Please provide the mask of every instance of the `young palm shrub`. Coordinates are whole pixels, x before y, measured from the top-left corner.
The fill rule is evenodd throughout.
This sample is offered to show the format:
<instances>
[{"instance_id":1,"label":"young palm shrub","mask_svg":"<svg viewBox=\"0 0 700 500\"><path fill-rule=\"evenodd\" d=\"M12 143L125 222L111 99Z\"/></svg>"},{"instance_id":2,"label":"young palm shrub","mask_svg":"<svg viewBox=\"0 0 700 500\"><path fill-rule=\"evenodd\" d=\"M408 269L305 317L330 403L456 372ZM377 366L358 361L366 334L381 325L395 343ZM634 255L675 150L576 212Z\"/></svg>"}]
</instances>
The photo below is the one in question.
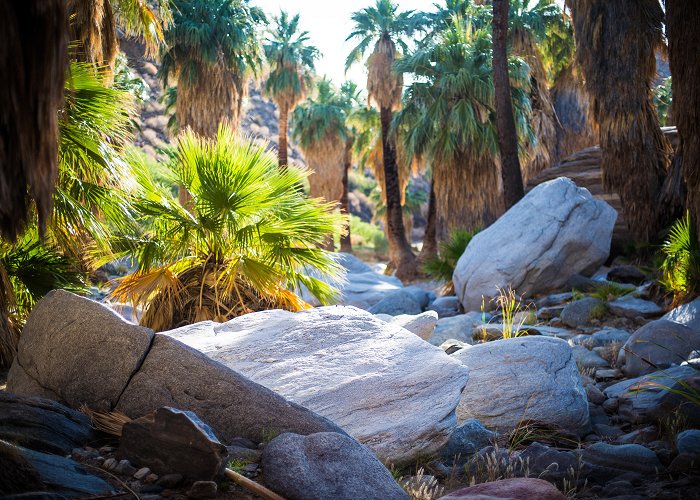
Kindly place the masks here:
<instances>
[{"instance_id":1,"label":"young palm shrub","mask_svg":"<svg viewBox=\"0 0 700 500\"><path fill-rule=\"evenodd\" d=\"M227 119L234 127L238 124L243 99L247 90L247 80L251 73L257 71L261 64L261 51L256 28L265 19L261 10L249 6L245 0L172 0L173 21L163 34L168 47L161 51L162 62L159 74L165 86L177 83L176 104L177 121L180 128L191 127L195 132L208 137L216 136L219 122Z\"/></svg>"},{"instance_id":2,"label":"young palm shrub","mask_svg":"<svg viewBox=\"0 0 700 500\"><path fill-rule=\"evenodd\" d=\"M145 168L137 168L142 191L133 203L146 231L121 237L119 242L138 263L138 271L121 279L112 297L144 307L143 324L159 331L203 320L223 321L251 311L275 308L298 310L307 306L293 291L303 285L324 304L333 298L335 290L314 275L336 275L338 268L327 252L318 248L327 235L339 232L343 221L340 215L332 213L335 205L304 197L297 187L310 172L294 167L279 169L274 154L266 151L265 145L255 144L235 134L230 126L222 124L215 139L200 138L189 130L180 135L172 168L174 177L192 194L192 212L186 209L150 179Z\"/></svg>"},{"instance_id":3,"label":"young palm shrub","mask_svg":"<svg viewBox=\"0 0 700 500\"><path fill-rule=\"evenodd\" d=\"M408 157L418 157L429 161L432 167L436 207L436 224L438 241L445 240L451 231L458 228L473 229L486 226L494 221L503 211L499 172L500 167L494 108L494 90L491 67L491 38L487 29L475 29L457 18L448 31L443 32L432 44L421 47L396 63L398 70L414 74L415 82L406 89L404 97L404 108L395 115L394 128L403 145ZM520 58L510 58L509 68L516 125L520 137L534 141L528 122L530 103L528 96L529 75L527 66Z\"/></svg>"},{"instance_id":4,"label":"young palm shrub","mask_svg":"<svg viewBox=\"0 0 700 500\"><path fill-rule=\"evenodd\" d=\"M270 71L264 85L264 93L275 101L279 109L279 135L278 150L279 166L285 166L288 162L287 158L288 152L287 144L288 124L288 117L291 110L305 97L307 90L312 85L312 73L314 69L314 63L320 54L317 48L308 44L308 31L299 31L299 14L292 17L282 10L279 16L274 18L275 26L270 32L264 46L265 56L270 67Z\"/></svg>"},{"instance_id":5,"label":"young palm shrub","mask_svg":"<svg viewBox=\"0 0 700 500\"><path fill-rule=\"evenodd\" d=\"M677 221L672 227L662 247L664 258L661 268L662 274L661 284L669 291L673 293L675 305L686 299L691 298L700 291L700 245L688 212L685 217Z\"/></svg>"},{"instance_id":6,"label":"young palm shrub","mask_svg":"<svg viewBox=\"0 0 700 500\"><path fill-rule=\"evenodd\" d=\"M443 290L443 295L454 295L454 286L452 279L457 262L463 254L471 240L478 231L478 229L470 231L459 229L451 231L449 238L439 244L439 252L437 257L427 260L423 265L423 269L426 274L434 278L446 281Z\"/></svg>"}]
</instances>

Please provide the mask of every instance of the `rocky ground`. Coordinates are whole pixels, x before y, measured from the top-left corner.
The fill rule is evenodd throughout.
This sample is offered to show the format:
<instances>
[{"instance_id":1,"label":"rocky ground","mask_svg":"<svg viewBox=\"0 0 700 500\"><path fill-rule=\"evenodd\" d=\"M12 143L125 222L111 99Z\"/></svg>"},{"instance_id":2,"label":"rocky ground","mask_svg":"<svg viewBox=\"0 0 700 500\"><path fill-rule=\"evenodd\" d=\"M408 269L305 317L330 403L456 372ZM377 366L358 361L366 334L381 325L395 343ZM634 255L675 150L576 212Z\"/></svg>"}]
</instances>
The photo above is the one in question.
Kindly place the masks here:
<instances>
[{"instance_id":1,"label":"rocky ground","mask_svg":"<svg viewBox=\"0 0 700 500\"><path fill-rule=\"evenodd\" d=\"M286 498L557 499L567 498L668 499L700 498L700 360L700 299L667 312L653 292L653 275L618 258L605 264L615 218L605 205L562 178L536 189L497 222L476 236L458 263L454 278L457 295L437 297L427 286L409 285L379 273L351 255L338 255L347 272L340 305L299 312L267 311L249 314L224 323L203 322L159 334L127 322L104 305L60 291L52 292L37 305L23 331L18 354L0 398L0 470L25 472L24 490L0 471L0 485L6 493L45 489L68 497L136 495L140 497L256 498L220 473L225 466ZM92 429L88 418L76 410L84 404L95 411L120 412L119 437ZM503 283L511 283L528 294L521 300L504 295ZM496 298L473 307L475 294Z\"/></svg>"}]
</instances>

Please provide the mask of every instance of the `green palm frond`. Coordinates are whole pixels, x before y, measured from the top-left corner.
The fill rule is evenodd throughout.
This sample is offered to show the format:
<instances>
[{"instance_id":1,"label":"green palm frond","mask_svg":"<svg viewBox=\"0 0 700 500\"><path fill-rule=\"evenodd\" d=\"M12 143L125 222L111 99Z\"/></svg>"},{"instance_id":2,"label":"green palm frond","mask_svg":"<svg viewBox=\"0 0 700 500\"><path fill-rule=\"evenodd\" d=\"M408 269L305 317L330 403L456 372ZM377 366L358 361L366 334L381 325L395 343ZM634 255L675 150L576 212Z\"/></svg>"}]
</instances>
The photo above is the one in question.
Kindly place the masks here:
<instances>
[{"instance_id":1,"label":"green palm frond","mask_svg":"<svg viewBox=\"0 0 700 500\"><path fill-rule=\"evenodd\" d=\"M145 231L118 235L114 244L140 263L137 272L125 278L115 291L115 297L145 305L144 321L156 329L172 327L180 322L207 319L221 320L259 308L282 307L296 309L304 305L292 292L303 285L325 303L335 294L334 289L323 281L311 279L318 274L335 276L339 269L326 251L320 249L327 235L339 232L343 221L341 216L333 213L333 205L305 197L296 188L310 172L294 167L278 168L276 159L265 147L238 136L227 126L221 126L216 139L206 140L188 131L180 135L171 168L176 181L186 187L192 196L192 206L187 210L167 191L148 178L148 172L140 169L140 187L132 202Z\"/></svg>"},{"instance_id":2,"label":"green palm frond","mask_svg":"<svg viewBox=\"0 0 700 500\"><path fill-rule=\"evenodd\" d=\"M444 291L449 294L454 293L452 278L456 266L459 259L463 254L470 242L479 230L479 228L471 231L461 230L454 230L450 233L449 238L439 244L439 248L438 257L426 261L423 266L423 269L426 274L434 278L446 281Z\"/></svg>"},{"instance_id":3,"label":"green palm frond","mask_svg":"<svg viewBox=\"0 0 700 500\"><path fill-rule=\"evenodd\" d=\"M677 301L693 295L700 291L700 245L691 220L690 214L686 212L686 216L678 220L671 228L667 238L662 247L664 258L661 268L662 276L661 284L668 290L674 294L674 300Z\"/></svg>"},{"instance_id":4,"label":"green palm frond","mask_svg":"<svg viewBox=\"0 0 700 500\"><path fill-rule=\"evenodd\" d=\"M292 115L291 126L292 137L296 140L303 149L307 149L324 140L328 135L337 136L344 141L347 134L345 125L347 117L347 105L345 100L336 90L329 79L325 76L316 82L316 92L313 98L308 98L296 107Z\"/></svg>"},{"instance_id":5,"label":"green palm frond","mask_svg":"<svg viewBox=\"0 0 700 500\"><path fill-rule=\"evenodd\" d=\"M126 36L136 36L142 38L146 44L147 54L156 55L160 47L164 42L163 28L168 26L172 19L172 14L170 10L170 2L166 0L157 0L157 9L151 9L147 0L112 0L114 5L115 17L118 25L123 29Z\"/></svg>"}]
</instances>

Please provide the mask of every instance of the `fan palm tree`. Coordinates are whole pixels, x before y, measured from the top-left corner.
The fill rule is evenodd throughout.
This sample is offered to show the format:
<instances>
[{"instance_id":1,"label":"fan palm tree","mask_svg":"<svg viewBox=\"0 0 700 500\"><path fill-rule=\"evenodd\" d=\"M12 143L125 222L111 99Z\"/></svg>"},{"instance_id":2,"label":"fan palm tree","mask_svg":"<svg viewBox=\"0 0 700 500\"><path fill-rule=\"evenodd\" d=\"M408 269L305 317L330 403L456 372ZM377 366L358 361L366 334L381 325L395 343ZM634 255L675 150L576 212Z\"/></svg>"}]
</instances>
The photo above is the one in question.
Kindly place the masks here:
<instances>
[{"instance_id":1,"label":"fan palm tree","mask_svg":"<svg viewBox=\"0 0 700 500\"><path fill-rule=\"evenodd\" d=\"M652 99L651 82L655 74L655 51L662 43L662 23L664 14L657 0L641 0L633 3L604 0L578 0L570 3L573 16L576 44L576 57L585 78L586 89L590 96L592 113L599 129L599 139L602 152L601 165L605 187L619 194L626 219L634 235L639 239L648 241L650 237L657 235L660 225L657 202L663 180L669 164L670 146L661 131Z\"/></svg>"},{"instance_id":2,"label":"fan palm tree","mask_svg":"<svg viewBox=\"0 0 700 500\"><path fill-rule=\"evenodd\" d=\"M144 233L126 234L117 241L138 263L137 271L121 280L113 294L119 301L129 301L145 307L141 323L156 330L170 329L182 324L205 320L223 321L254 310L278 308L297 310L308 306L292 291L303 285L325 304L334 297L334 289L313 275L333 275L339 268L326 252L315 247L328 235L338 232L342 222L340 215L333 212L334 205L305 197L297 187L309 172L292 166L279 170L274 154L266 151L266 144L256 144L235 134L230 125L222 124L215 139L201 138L189 130L180 135L172 168L176 178L191 193L195 216L177 202L168 191L156 185L143 167L136 169L141 190L134 200L136 212L149 229Z\"/></svg>"},{"instance_id":3,"label":"fan palm tree","mask_svg":"<svg viewBox=\"0 0 700 500\"><path fill-rule=\"evenodd\" d=\"M71 39L80 42L76 55L82 62L89 62L112 69L118 52L117 28L121 29L126 36L135 36L140 38L146 43L146 54L155 55L163 41L163 23L167 24L170 19L169 1L159 0L157 12L152 9L146 0L68 0L68 6L71 17Z\"/></svg>"},{"instance_id":4,"label":"fan palm tree","mask_svg":"<svg viewBox=\"0 0 700 500\"><path fill-rule=\"evenodd\" d=\"M270 70L263 89L265 94L273 99L278 106L279 114L279 135L278 150L279 166L286 166L288 162L288 150L287 141L289 112L305 97L307 89L311 86L315 60L320 56L317 48L308 44L309 39L308 32L299 30L299 14L292 17L282 10L279 16L274 18L275 24L264 45L264 51Z\"/></svg>"},{"instance_id":5,"label":"fan palm tree","mask_svg":"<svg viewBox=\"0 0 700 500\"><path fill-rule=\"evenodd\" d=\"M309 176L310 196L323 198L329 202L338 204L343 194L343 187L345 143L347 136L346 121L347 117L345 101L334 88L330 80L324 77L316 82L316 95L307 99L295 108L292 118L292 136L298 143L310 168L314 172Z\"/></svg>"},{"instance_id":6,"label":"fan palm tree","mask_svg":"<svg viewBox=\"0 0 700 500\"><path fill-rule=\"evenodd\" d=\"M421 47L396 63L400 71L414 74L414 81L404 92L404 108L398 112L394 121L394 128L409 157L420 157L432 165L436 213L436 230L439 241L444 241L453 229L472 229L488 226L503 210L499 173L500 167L494 105L494 90L491 67L491 40L489 30L475 28L457 18L448 30L429 46ZM530 106L528 96L529 75L527 66L521 58L510 58L509 69L517 132L521 138L531 138L532 133L528 125Z\"/></svg>"},{"instance_id":7,"label":"fan palm tree","mask_svg":"<svg viewBox=\"0 0 700 500\"><path fill-rule=\"evenodd\" d=\"M368 71L367 87L369 98L376 103L380 111L380 119L382 134L382 149L384 176L383 191L387 201L387 222L390 247L390 258L399 278L411 278L417 272L417 261L405 233L401 205L401 193L397 163L395 142L389 135L393 111L399 107L403 82L402 73L394 71L393 64L401 53L408 53L407 40L415 31L417 18L412 11L398 13L398 7L389 0L377 0L375 5L353 13L352 18L355 25L347 40L359 40L346 59L346 69L362 58L373 43L374 47L367 61Z\"/></svg>"},{"instance_id":8,"label":"fan palm tree","mask_svg":"<svg viewBox=\"0 0 700 500\"><path fill-rule=\"evenodd\" d=\"M58 139L58 111L63 101L65 77L68 61L68 15L64 0L28 0L23 2L0 1L0 16L4 25L0 41L0 70L4 76L0 100L0 236L13 240L22 232L30 216L30 199L34 199L41 232L51 215L54 185L58 169L57 155Z\"/></svg>"},{"instance_id":9,"label":"fan palm tree","mask_svg":"<svg viewBox=\"0 0 700 500\"><path fill-rule=\"evenodd\" d=\"M247 0L172 0L173 21L164 34L167 47L161 51L162 64L158 72L165 85L177 82L176 112L178 125L181 129L189 127L197 133L206 137L216 137L219 123L225 119L235 128L239 121L242 101L247 90L247 80L250 74L258 70L261 64L261 50L255 28L266 19L259 9L249 6Z\"/></svg>"}]
</instances>

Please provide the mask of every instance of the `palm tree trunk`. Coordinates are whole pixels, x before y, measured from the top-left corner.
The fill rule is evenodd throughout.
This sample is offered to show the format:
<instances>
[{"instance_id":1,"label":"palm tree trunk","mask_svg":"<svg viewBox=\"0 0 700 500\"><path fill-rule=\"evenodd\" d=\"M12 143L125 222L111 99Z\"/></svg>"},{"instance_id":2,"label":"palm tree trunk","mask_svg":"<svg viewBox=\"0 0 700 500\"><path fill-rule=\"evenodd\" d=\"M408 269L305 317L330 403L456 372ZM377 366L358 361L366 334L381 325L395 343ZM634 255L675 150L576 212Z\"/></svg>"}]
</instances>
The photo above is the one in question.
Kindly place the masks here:
<instances>
[{"instance_id":1,"label":"palm tree trunk","mask_svg":"<svg viewBox=\"0 0 700 500\"><path fill-rule=\"evenodd\" d=\"M284 169L288 164L288 115L289 111L286 107L280 107L279 112L279 129L278 152L278 159L279 167Z\"/></svg>"},{"instance_id":2,"label":"palm tree trunk","mask_svg":"<svg viewBox=\"0 0 700 500\"><path fill-rule=\"evenodd\" d=\"M351 138L347 138L345 143L344 160L343 183L343 190L340 202L341 211L345 213L348 217L348 224L346 233L341 235L340 242L340 252L352 253L352 248L350 228L349 220L350 216L348 196L348 177L351 166L353 141Z\"/></svg>"},{"instance_id":3,"label":"palm tree trunk","mask_svg":"<svg viewBox=\"0 0 700 500\"><path fill-rule=\"evenodd\" d=\"M697 58L700 51L700 33L697 28L700 24L700 6L696 0L666 0L666 26L669 45L669 58L672 80L674 118L676 122L680 140L677 156L681 157L683 177L686 184L687 199L686 204L696 228L696 234L700 235L700 92L698 85L700 74Z\"/></svg>"},{"instance_id":4,"label":"palm tree trunk","mask_svg":"<svg viewBox=\"0 0 700 500\"><path fill-rule=\"evenodd\" d=\"M599 141L602 151L601 166L605 189L619 194L625 217L635 238L643 242L657 236L661 224L659 201L663 180L667 172L671 153L670 144L661 132L657 115L653 105L650 87L656 72L655 50L663 42L661 29L664 14L657 0L640 0L633 2L602 0L579 0L571 3L576 45L576 58L582 70L593 116L599 130Z\"/></svg>"},{"instance_id":5,"label":"palm tree trunk","mask_svg":"<svg viewBox=\"0 0 700 500\"><path fill-rule=\"evenodd\" d=\"M508 71L507 46L508 11L509 7L508 0L493 0L493 73L498 140L501 159L504 199L506 211L524 196L523 181L517 151L517 137L513 112Z\"/></svg>"},{"instance_id":6,"label":"palm tree trunk","mask_svg":"<svg viewBox=\"0 0 700 500\"><path fill-rule=\"evenodd\" d=\"M431 178L427 219L422 248L418 258L419 262L425 262L438 256L437 232L436 221L436 199L434 187L434 180Z\"/></svg>"},{"instance_id":7,"label":"palm tree trunk","mask_svg":"<svg viewBox=\"0 0 700 500\"><path fill-rule=\"evenodd\" d=\"M380 112L383 152L383 162L385 178L384 190L386 198L387 221L390 250L390 256L396 269L397 276L401 279L409 279L414 278L417 270L417 260L406 237L401 204L401 195L395 145L389 137L389 130L393 113L389 107L381 107Z\"/></svg>"}]
</instances>

